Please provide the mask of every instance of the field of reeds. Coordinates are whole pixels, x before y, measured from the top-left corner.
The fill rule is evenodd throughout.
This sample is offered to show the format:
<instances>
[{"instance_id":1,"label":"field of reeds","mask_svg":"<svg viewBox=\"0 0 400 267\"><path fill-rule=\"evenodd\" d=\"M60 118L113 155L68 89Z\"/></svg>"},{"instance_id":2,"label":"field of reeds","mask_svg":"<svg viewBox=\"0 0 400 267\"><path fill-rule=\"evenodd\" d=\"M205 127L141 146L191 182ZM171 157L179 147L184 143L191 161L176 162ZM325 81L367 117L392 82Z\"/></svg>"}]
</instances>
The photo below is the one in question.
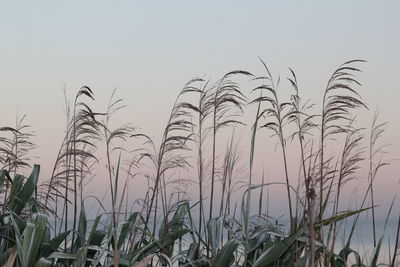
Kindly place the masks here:
<instances>
[{"instance_id":1,"label":"field of reeds","mask_svg":"<svg viewBox=\"0 0 400 267\"><path fill-rule=\"evenodd\" d=\"M395 245L389 249L389 257L379 257L384 236L377 233L374 196L374 182L388 163L385 156L386 143L382 139L387 124L375 114L369 125L361 125L354 114L370 108L362 99L359 77L364 60L352 60L339 65L322 89L323 97L317 104L302 98L302 89L293 69L285 79L273 76L265 63L260 61L260 74L235 69L216 80L195 78L186 83L178 94L170 112L163 131L154 141L146 132L126 123L115 126L119 110L124 108L124 102L113 90L107 107L103 110L94 110L95 88L81 87L72 100L65 96L65 131L55 158L50 177L41 177L39 165L32 164L31 153L35 147L32 130L27 117L18 118L15 125L0 127L0 186L1 190L0 225L0 266L285 266L396 266L399 231L391 238ZM365 213L371 214L373 243L368 257L353 248L353 237L360 218ZM365 180L366 187L356 207L350 209L343 197L348 182L356 178ZM266 155L272 155L280 162L273 165L279 169L279 176L272 183L264 173L268 169L255 162ZM88 190L99 176L107 178L107 197L102 198ZM276 205L284 205L287 224L283 226L269 212ZM351 230L345 234L346 242L339 242L340 226L346 220L351 222ZM280 189L281 203L270 202L270 191ZM400 230L400 215L393 208L394 198L386 216L398 218ZM144 197L136 198L131 188L136 184L144 193ZM265 149L266 142L275 149ZM360 168L368 168L364 176Z\"/></svg>"}]
</instances>

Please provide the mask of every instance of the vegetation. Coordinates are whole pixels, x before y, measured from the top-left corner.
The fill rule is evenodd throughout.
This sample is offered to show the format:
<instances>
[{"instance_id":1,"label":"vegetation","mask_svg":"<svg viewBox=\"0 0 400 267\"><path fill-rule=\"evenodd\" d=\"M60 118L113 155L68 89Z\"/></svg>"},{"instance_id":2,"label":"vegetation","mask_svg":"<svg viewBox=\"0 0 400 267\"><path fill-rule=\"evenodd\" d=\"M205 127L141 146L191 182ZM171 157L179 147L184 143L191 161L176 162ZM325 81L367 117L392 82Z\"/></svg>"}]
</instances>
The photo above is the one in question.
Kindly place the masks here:
<instances>
[{"instance_id":1,"label":"vegetation","mask_svg":"<svg viewBox=\"0 0 400 267\"><path fill-rule=\"evenodd\" d=\"M295 73L291 68L287 85L275 78L262 60L263 74L258 75L242 70L231 71L215 82L198 78L189 81L179 93L172 108L159 143L129 124L113 126L114 114L125 106L114 90L105 111L93 111L90 104L96 99L93 90L86 86L79 89L72 103L65 96L65 132L50 177L39 179L40 169L39 165L30 166L30 155L35 146L31 140L33 133L25 123L26 117L18 119L15 127L0 127L0 177L1 199L0 228L0 265L6 266L287 266L378 266L383 237L377 237L375 216L374 183L381 169L389 163L385 159L385 146L381 141L386 125L374 117L371 129L360 128L355 114L359 110L367 108L359 93L360 84L356 78L363 60L352 60L341 65L333 72L324 90L321 106L301 99L301 89ZM361 213L372 212L374 250L368 259L352 248L352 238ZM362 175L360 170L364 162L369 166L366 189L361 205L351 210L343 210L342 193L348 182ZM258 170L257 159L273 153L262 148L265 142L275 144L277 158L282 160L282 172L278 182L264 182L264 169ZM269 189L284 187L289 226L285 227L269 215L269 207L277 204L269 201ZM109 205L86 190L91 181L99 179L104 161L109 190ZM351 230L343 247L338 242L339 226L347 218L354 218ZM148 184L143 198L132 197L129 189L139 178ZM89 221L85 203L94 198L98 207L97 216ZM397 235L388 264L395 265L400 229L400 216ZM282 101L281 86L292 96ZM288 152L297 154L299 161L289 160ZM385 229L392 210L394 199L385 223ZM250 137L247 143L241 136ZM299 170L296 177L291 170ZM256 176L261 184L254 183ZM20 175L29 171L29 176Z\"/></svg>"}]
</instances>

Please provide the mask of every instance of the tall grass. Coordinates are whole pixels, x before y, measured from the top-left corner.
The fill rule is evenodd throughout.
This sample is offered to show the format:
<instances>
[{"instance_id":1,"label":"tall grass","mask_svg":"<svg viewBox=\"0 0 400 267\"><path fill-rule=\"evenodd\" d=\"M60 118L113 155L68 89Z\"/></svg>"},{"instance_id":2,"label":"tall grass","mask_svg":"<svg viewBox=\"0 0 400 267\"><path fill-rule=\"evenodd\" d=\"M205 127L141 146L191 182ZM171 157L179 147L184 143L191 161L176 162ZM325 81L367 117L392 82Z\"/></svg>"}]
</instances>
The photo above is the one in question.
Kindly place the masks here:
<instances>
[{"instance_id":1,"label":"tall grass","mask_svg":"<svg viewBox=\"0 0 400 267\"><path fill-rule=\"evenodd\" d=\"M104 111L93 111L94 90L86 86L80 87L71 103L65 91L65 131L50 176L39 179L40 169L39 165L30 166L32 150L35 146L31 129L26 122L26 116L18 118L15 127L0 127L0 183L2 203L0 218L0 264L7 266L294 266L349 266L353 254L355 266L377 266L384 236L377 237L376 211L377 205L374 195L374 183L380 169L388 165L381 139L386 126L374 116L371 130L359 126L355 111L367 108L358 91L360 84L356 76L361 70L357 67L363 60L352 60L340 65L332 74L323 93L321 112L316 111L317 104L301 99L299 79L291 68L287 82L274 79L265 62L261 61L262 65L261 76L240 70L229 72L215 82L197 78L190 80L180 91L173 104L159 142L155 142L149 135L130 124L119 123L117 113L125 106L114 90ZM370 210L374 251L366 258L351 246L360 215ZM367 184L361 205L344 209L343 192L351 180L362 177ZM278 219L271 217L270 209L275 207L268 194L277 187L282 187L286 193L280 202L285 204L289 225L283 228ZM265 181L264 170L258 168L266 153L279 156L282 166L281 175ZM107 197L100 199L87 190L88 185L97 180L104 170L108 180ZM343 222L353 216L352 227L342 248L338 241ZM132 190L139 178L148 183L141 198L137 198ZM400 219L397 234L389 265L395 266L399 239ZM98 209L93 221L88 219L94 208L87 214L89 199L94 201ZM279 151L264 151L263 144L279 147ZM288 159L289 150L297 155L298 162ZM363 177L362 165L368 163L368 177ZM282 90L287 90L290 99L283 99ZM393 206L394 200L388 212L385 229ZM291 170L298 170L298 176L293 175ZM333 141L341 144L332 148ZM253 193L259 190L258 200Z\"/></svg>"},{"instance_id":2,"label":"tall grass","mask_svg":"<svg viewBox=\"0 0 400 267\"><path fill-rule=\"evenodd\" d=\"M268 106L263 109L259 115L265 117L267 121L260 127L266 128L273 132L273 136L276 136L279 140L279 145L281 146L281 150L283 158L284 171L287 194L288 201L289 219L291 226L292 231L296 230L292 226L293 213L292 200L290 189L290 184L288 170L287 152L285 137L283 127L290 113L286 112L287 108L290 107L290 102L285 102L281 103L278 96L277 87L279 86L280 80L275 82L268 68L265 63L261 60L262 64L263 64L267 74L268 75L258 78L266 80L267 84L264 84L256 88L255 90L263 90L266 94L255 100L268 104Z\"/></svg>"}]
</instances>

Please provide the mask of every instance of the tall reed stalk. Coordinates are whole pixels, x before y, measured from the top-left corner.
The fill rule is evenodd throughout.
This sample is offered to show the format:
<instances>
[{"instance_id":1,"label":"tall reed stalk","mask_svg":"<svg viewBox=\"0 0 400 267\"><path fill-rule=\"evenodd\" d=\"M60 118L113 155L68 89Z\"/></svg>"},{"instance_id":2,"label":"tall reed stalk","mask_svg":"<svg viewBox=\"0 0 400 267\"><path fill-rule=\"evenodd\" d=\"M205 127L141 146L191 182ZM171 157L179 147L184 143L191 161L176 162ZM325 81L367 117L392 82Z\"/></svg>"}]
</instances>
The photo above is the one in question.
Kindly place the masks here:
<instances>
[{"instance_id":1,"label":"tall reed stalk","mask_svg":"<svg viewBox=\"0 0 400 267\"><path fill-rule=\"evenodd\" d=\"M250 210L251 195L252 187L252 180L254 160L255 153L256 137L257 132L258 128L258 124L261 114L261 101L259 101L263 96L261 91L260 97L252 101L253 102L258 104L255 119L251 131L250 153L249 162L249 175L247 189L247 196L245 208L245 213L243 217L243 223L245 244L244 261L244 266L247 266L248 264L247 260L249 247L249 232Z\"/></svg>"},{"instance_id":2,"label":"tall reed stalk","mask_svg":"<svg viewBox=\"0 0 400 267\"><path fill-rule=\"evenodd\" d=\"M306 222L308 227L310 243L309 250L310 250L309 257L309 262L310 266L314 267L315 265L314 261L315 257L315 232L313 227L315 220L314 210L315 198L315 186L313 180L306 169L306 158L305 154L306 146L305 142L306 138L306 135L311 135L310 131L315 127L313 122L314 116L310 116L305 113L314 106L307 101L303 104L301 100L297 78L293 70L289 69L292 75L292 77L288 79L296 93L292 95L292 109L288 117L289 121L294 122L297 129L292 136L292 140L297 135L299 141L301 161L301 169L304 181L306 202L306 210L307 218ZM310 163L309 167L311 167Z\"/></svg>"},{"instance_id":3,"label":"tall reed stalk","mask_svg":"<svg viewBox=\"0 0 400 267\"><path fill-rule=\"evenodd\" d=\"M191 132L194 124L190 121L193 111L198 112L198 108L188 102L179 102L182 96L192 92L197 93L203 93L195 84L204 81L201 79L193 79L187 83L178 95L175 101L168 120L166 128L164 130L159 148L155 155L147 155L155 166L156 171L155 172L154 187L151 196L147 214L145 220L146 225L149 221L151 212L153 208L154 202L158 195L160 186L163 182L165 186L164 176L167 171L176 168L184 168L188 163L184 157L180 155L174 155L173 152L177 153L188 150L187 142L192 140L191 137ZM167 212L164 207L163 211L164 215L164 222L167 223ZM154 215L154 228L156 223L156 214L157 206L156 204Z\"/></svg>"},{"instance_id":4,"label":"tall reed stalk","mask_svg":"<svg viewBox=\"0 0 400 267\"><path fill-rule=\"evenodd\" d=\"M202 238L203 223L205 214L204 211L204 183L206 176L206 164L203 150L206 134L204 127L205 121L210 114L210 107L209 102L210 92L208 86L208 82L206 82L204 86L203 86L199 95L197 118L197 130L196 134L197 146L197 169L199 192L199 208L198 231L198 247L197 245L198 252L196 253L200 253L201 242Z\"/></svg>"},{"instance_id":5,"label":"tall reed stalk","mask_svg":"<svg viewBox=\"0 0 400 267\"><path fill-rule=\"evenodd\" d=\"M374 190L374 186L373 182L375 179L379 169L388 163L383 161L382 160L382 155L386 153L384 149L386 145L379 145L377 143L382 136L384 132L387 125L387 122L378 123L378 119L379 113L376 109L373 119L370 135L369 146L369 181L371 185L370 194L371 199L371 203L373 235L374 247L376 247L376 226L375 211ZM375 158L380 157L379 160Z\"/></svg>"},{"instance_id":6,"label":"tall reed stalk","mask_svg":"<svg viewBox=\"0 0 400 267\"><path fill-rule=\"evenodd\" d=\"M266 92L266 96L260 97L257 101L266 103L267 104L266 108L262 110L260 116L264 116L266 118L267 122L260 127L265 128L271 130L274 136L278 137L282 155L283 159L284 171L286 187L288 202L289 218L291 231L295 231L295 225L293 224L294 216L293 218L292 203L290 189L290 183L289 178L287 157L286 148L286 141L284 136L283 127L287 120L290 114L287 110L290 106L289 102L280 103L277 92L277 88L279 85L280 80L275 84L274 80L268 68L265 63L261 60L267 74L266 78L265 76L261 78L269 83L260 86L253 90L261 90Z\"/></svg>"},{"instance_id":7,"label":"tall reed stalk","mask_svg":"<svg viewBox=\"0 0 400 267\"><path fill-rule=\"evenodd\" d=\"M106 112L104 115L104 119L101 125L103 132L105 144L108 176L109 180L112 214L112 233L114 244L114 266L118 266L119 264L118 238L117 234L118 228L118 221L120 209L117 206L118 188L120 172L121 155L122 147L112 144L118 140L124 142L131 136L132 136L135 129L128 125L123 125L111 130L111 116L116 112L125 107L122 104L122 99L115 99L116 90L114 90L109 100ZM120 151L116 167L112 162L112 151ZM122 201L124 196L120 197Z\"/></svg>"},{"instance_id":8,"label":"tall reed stalk","mask_svg":"<svg viewBox=\"0 0 400 267\"><path fill-rule=\"evenodd\" d=\"M338 215L339 213L339 206L340 194L343 188L344 184L351 180L355 178L354 175L356 174L360 167L359 163L364 160L363 154L364 152L364 148L361 143L363 140L363 136L361 132L364 129L353 129L352 124L354 120L351 120L348 126L346 131L346 135L342 152L339 165L339 169L338 178L336 186L336 194L334 206L333 211L333 216ZM333 238L331 246L332 253L334 250L337 233L337 223L333 223Z\"/></svg>"},{"instance_id":9,"label":"tall reed stalk","mask_svg":"<svg viewBox=\"0 0 400 267\"><path fill-rule=\"evenodd\" d=\"M214 194L216 167L216 149L217 135L218 131L225 127L236 124L242 123L236 119L235 120L236 112L243 112L243 106L247 101L245 95L240 90L239 85L231 80L232 76L241 75L252 76L252 74L245 71L238 70L229 72L223 76L213 88L213 97L210 99L212 108L212 155L211 178L211 185L209 209L209 220L211 220L213 216Z\"/></svg>"},{"instance_id":10,"label":"tall reed stalk","mask_svg":"<svg viewBox=\"0 0 400 267\"><path fill-rule=\"evenodd\" d=\"M343 123L349 120L350 112L356 108L361 107L366 107L357 91L352 86L361 84L354 78L354 74L361 71L352 65L366 61L362 60L351 60L340 65L333 73L329 79L323 96L320 128L319 177L319 221L322 222L324 210L323 207L324 193L327 173L324 171L326 166L325 147L327 139L344 132ZM320 239L322 235L322 226L320 229Z\"/></svg>"}]
</instances>

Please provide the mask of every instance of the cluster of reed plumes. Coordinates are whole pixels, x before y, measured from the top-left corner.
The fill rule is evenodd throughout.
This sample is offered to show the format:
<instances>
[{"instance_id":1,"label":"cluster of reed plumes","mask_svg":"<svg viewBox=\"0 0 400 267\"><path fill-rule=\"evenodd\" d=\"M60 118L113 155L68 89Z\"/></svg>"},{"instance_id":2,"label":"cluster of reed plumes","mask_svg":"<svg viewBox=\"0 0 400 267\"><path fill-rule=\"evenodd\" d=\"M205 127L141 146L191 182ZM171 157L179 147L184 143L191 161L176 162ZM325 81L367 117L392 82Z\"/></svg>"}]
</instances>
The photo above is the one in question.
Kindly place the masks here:
<instances>
[{"instance_id":1,"label":"cluster of reed plumes","mask_svg":"<svg viewBox=\"0 0 400 267\"><path fill-rule=\"evenodd\" d=\"M377 266L383 237L376 237L375 225L374 181L382 167L388 164L383 157L385 151L380 139L386 124L379 122L375 115L371 129L358 128L354 115L358 110L367 108L357 91L360 85L356 78L362 60L353 60L343 64L333 72L323 92L322 107L301 99L300 90L295 73L291 68L286 88L290 88L291 96L289 100L281 100L279 93L280 79L275 80L263 61L263 75L255 75L246 71L231 71L215 82L199 79L190 80L179 93L173 106L160 141L157 145L150 137L128 124L113 128L112 123L114 114L123 107L122 100L116 98L114 90L106 111L92 111L93 91L85 86L79 89L72 103L65 99L66 129L50 178L39 178L39 166L35 165L27 178L19 174L29 169L29 155L34 146L31 141L32 133L24 118L17 121L16 127L0 127L0 161L3 169L0 174L1 197L0 236L0 265L11 266L235 266L349 266L350 262L356 266ZM276 150L264 153L278 153L283 168L279 182L270 182L254 183L256 175L260 181L262 176L255 171L256 149L265 138L270 143L276 144ZM372 212L374 249L369 258L362 257L352 246L351 242L359 216L364 212ZM343 210L340 201L346 183L360 175L359 171L363 162L368 163L367 187L360 206L350 210ZM287 229L278 225L265 208L273 205L265 195L269 187L284 187L289 223ZM106 210L101 200L84 190L99 174L96 169L105 161L111 210ZM341 247L337 239L340 223L348 217L353 217L353 224L345 245ZM147 191L142 199L132 199L128 187L140 179L147 182ZM89 199L98 201L99 211L94 220L87 220L84 203ZM248 124L250 143L241 147L236 136ZM288 145L297 148L299 162L288 162ZM398 240L397 236L389 264L395 265ZM253 121L245 122L245 111L251 110ZM339 141L340 149L327 149L334 140ZM299 169L298 175L293 178L290 169ZM222 143L228 134L232 136L226 146ZM105 147L105 154L98 151Z\"/></svg>"}]
</instances>

